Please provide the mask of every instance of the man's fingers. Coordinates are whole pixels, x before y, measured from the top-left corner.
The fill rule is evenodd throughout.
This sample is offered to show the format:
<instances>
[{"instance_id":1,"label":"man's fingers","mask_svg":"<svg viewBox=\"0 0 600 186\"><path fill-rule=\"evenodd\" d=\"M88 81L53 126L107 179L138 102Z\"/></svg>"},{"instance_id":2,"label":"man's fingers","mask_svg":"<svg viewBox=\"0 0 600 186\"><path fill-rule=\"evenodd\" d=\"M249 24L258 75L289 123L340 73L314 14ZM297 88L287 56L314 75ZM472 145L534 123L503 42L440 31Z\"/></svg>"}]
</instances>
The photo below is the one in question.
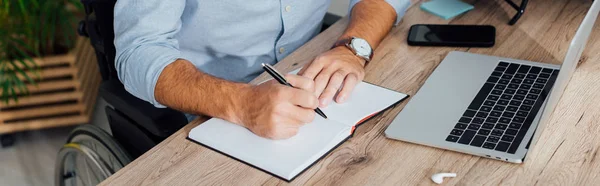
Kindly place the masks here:
<instances>
[{"instance_id":1,"label":"man's fingers","mask_svg":"<svg viewBox=\"0 0 600 186\"><path fill-rule=\"evenodd\" d=\"M292 108L286 111L285 115L293 120L297 121L299 122L294 122L294 125L303 125L307 123L311 123L314 119L316 113L315 113L314 109L308 109L299 107L295 105L291 106L295 108Z\"/></svg>"},{"instance_id":2,"label":"man's fingers","mask_svg":"<svg viewBox=\"0 0 600 186\"><path fill-rule=\"evenodd\" d=\"M351 73L347 75L344 81L343 87L336 98L336 102L339 103L343 103L348 100L349 97L355 87L359 81L357 75L353 73Z\"/></svg>"},{"instance_id":3,"label":"man's fingers","mask_svg":"<svg viewBox=\"0 0 600 186\"><path fill-rule=\"evenodd\" d=\"M341 71L336 71L338 72L333 73L329 80L328 84L319 98L320 106L322 107L326 107L331 101L335 95L338 91L342 84L346 75L346 73Z\"/></svg>"},{"instance_id":4,"label":"man's fingers","mask_svg":"<svg viewBox=\"0 0 600 186\"><path fill-rule=\"evenodd\" d=\"M298 74L302 76L306 77L310 79L313 79L320 73L324 66L324 63L317 61L320 58L317 58L312 62L304 67L303 68Z\"/></svg>"},{"instance_id":5,"label":"man's fingers","mask_svg":"<svg viewBox=\"0 0 600 186\"><path fill-rule=\"evenodd\" d=\"M308 68L312 63L313 62L310 62L308 63L302 67L298 73L296 74L301 75L305 74L305 73Z\"/></svg>"},{"instance_id":6,"label":"man's fingers","mask_svg":"<svg viewBox=\"0 0 600 186\"><path fill-rule=\"evenodd\" d=\"M267 137L273 139L277 140L282 139L286 139L294 136L297 134L299 127L303 125L304 123L300 121L287 117L282 117L277 121L275 128L276 129L272 129L271 133L267 135Z\"/></svg>"},{"instance_id":7,"label":"man's fingers","mask_svg":"<svg viewBox=\"0 0 600 186\"><path fill-rule=\"evenodd\" d=\"M315 109L317 108L319 103L317 97L311 92L303 90L295 89L292 96L291 95L290 101L292 104L297 105L304 108L311 109Z\"/></svg>"},{"instance_id":8,"label":"man's fingers","mask_svg":"<svg viewBox=\"0 0 600 186\"><path fill-rule=\"evenodd\" d=\"M319 97L327 86L330 80L332 74L336 71L337 71L337 68L332 67L328 67L320 72L314 80L315 84L315 95Z\"/></svg>"},{"instance_id":9,"label":"man's fingers","mask_svg":"<svg viewBox=\"0 0 600 186\"><path fill-rule=\"evenodd\" d=\"M311 92L313 92L315 91L314 82L313 80L302 76L288 74L284 76L288 81L291 84L295 87L297 88Z\"/></svg>"}]
</instances>

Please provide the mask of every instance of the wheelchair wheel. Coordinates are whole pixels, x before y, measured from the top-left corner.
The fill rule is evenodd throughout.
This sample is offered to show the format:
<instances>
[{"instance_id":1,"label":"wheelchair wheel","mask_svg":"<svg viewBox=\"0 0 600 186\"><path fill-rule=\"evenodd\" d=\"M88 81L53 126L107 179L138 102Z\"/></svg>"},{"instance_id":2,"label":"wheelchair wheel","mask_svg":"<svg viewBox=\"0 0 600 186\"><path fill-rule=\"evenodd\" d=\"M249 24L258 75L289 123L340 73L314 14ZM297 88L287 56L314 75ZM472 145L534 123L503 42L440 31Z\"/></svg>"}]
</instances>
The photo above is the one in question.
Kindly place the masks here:
<instances>
[{"instance_id":1,"label":"wheelchair wheel","mask_svg":"<svg viewBox=\"0 0 600 186\"><path fill-rule=\"evenodd\" d=\"M131 162L131 158L115 140L106 132L94 125L82 125L73 130L70 134L66 143L61 149L57 157L57 161L55 173L55 186L74 185L96 185L126 165Z\"/></svg>"}]
</instances>

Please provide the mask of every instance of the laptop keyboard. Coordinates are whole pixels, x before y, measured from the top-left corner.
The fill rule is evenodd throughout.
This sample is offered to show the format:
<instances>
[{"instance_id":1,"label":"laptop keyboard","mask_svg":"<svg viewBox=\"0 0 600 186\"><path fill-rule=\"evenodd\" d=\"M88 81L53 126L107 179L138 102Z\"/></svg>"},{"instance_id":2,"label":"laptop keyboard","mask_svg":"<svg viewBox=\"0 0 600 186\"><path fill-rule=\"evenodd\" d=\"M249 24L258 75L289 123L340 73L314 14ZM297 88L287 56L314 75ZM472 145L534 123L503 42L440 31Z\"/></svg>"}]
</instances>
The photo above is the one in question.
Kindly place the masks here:
<instances>
[{"instance_id":1,"label":"laptop keyboard","mask_svg":"<svg viewBox=\"0 0 600 186\"><path fill-rule=\"evenodd\" d=\"M451 142L479 147L514 154L531 125L553 85L559 71L552 69L506 62L500 62L485 83L450 133L445 140Z\"/></svg>"}]
</instances>

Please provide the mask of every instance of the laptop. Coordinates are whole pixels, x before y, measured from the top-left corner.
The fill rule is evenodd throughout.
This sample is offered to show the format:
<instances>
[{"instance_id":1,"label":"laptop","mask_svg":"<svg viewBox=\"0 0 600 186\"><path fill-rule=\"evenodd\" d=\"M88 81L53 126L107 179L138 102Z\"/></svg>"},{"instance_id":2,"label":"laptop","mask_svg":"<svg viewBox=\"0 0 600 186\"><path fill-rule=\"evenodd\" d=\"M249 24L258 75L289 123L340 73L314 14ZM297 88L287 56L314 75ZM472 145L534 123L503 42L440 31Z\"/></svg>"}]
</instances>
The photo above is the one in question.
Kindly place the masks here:
<instances>
[{"instance_id":1,"label":"laptop","mask_svg":"<svg viewBox=\"0 0 600 186\"><path fill-rule=\"evenodd\" d=\"M385 132L386 137L393 139L465 153L515 163L522 163L530 147L534 146L541 131L557 104L578 63L600 10L600 2L595 0L572 40L562 65L557 65L461 52L450 52L433 72L418 92L392 122Z\"/></svg>"}]
</instances>

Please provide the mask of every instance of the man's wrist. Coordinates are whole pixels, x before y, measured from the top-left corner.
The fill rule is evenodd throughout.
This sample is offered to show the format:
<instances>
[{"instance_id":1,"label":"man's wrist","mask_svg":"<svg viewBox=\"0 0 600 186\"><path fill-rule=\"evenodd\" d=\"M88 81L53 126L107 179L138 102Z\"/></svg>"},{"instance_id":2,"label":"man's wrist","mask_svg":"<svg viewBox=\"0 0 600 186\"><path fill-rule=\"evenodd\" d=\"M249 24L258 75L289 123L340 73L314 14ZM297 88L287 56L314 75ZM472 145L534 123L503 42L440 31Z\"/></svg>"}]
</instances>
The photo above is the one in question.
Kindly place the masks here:
<instances>
[{"instance_id":1,"label":"man's wrist","mask_svg":"<svg viewBox=\"0 0 600 186\"><path fill-rule=\"evenodd\" d=\"M248 98L252 91L252 86L248 84L236 83L234 86L233 91L230 91L226 98L228 101L227 105L228 105L223 118L224 119L237 124L243 125L243 120L245 112L244 113L244 108L248 103Z\"/></svg>"},{"instance_id":2,"label":"man's wrist","mask_svg":"<svg viewBox=\"0 0 600 186\"><path fill-rule=\"evenodd\" d=\"M338 50L343 50L347 52L351 55L355 57L355 58L359 60L358 61L362 67L365 67L367 62L365 59L357 55L349 48L345 46L337 46L339 47L335 47L331 49L334 50L338 48L341 48Z\"/></svg>"},{"instance_id":3,"label":"man's wrist","mask_svg":"<svg viewBox=\"0 0 600 186\"><path fill-rule=\"evenodd\" d=\"M332 49L341 46L343 46L349 50L353 54L358 57L362 59L363 63L363 67L364 66L372 59L374 50L371 45L366 39L359 37L352 36L348 36L344 35L333 45Z\"/></svg>"},{"instance_id":4,"label":"man's wrist","mask_svg":"<svg viewBox=\"0 0 600 186\"><path fill-rule=\"evenodd\" d=\"M342 46L344 47L348 47L347 45L350 41L353 38L349 36L343 36L345 37L340 37L334 44L331 48L332 49Z\"/></svg>"}]
</instances>

